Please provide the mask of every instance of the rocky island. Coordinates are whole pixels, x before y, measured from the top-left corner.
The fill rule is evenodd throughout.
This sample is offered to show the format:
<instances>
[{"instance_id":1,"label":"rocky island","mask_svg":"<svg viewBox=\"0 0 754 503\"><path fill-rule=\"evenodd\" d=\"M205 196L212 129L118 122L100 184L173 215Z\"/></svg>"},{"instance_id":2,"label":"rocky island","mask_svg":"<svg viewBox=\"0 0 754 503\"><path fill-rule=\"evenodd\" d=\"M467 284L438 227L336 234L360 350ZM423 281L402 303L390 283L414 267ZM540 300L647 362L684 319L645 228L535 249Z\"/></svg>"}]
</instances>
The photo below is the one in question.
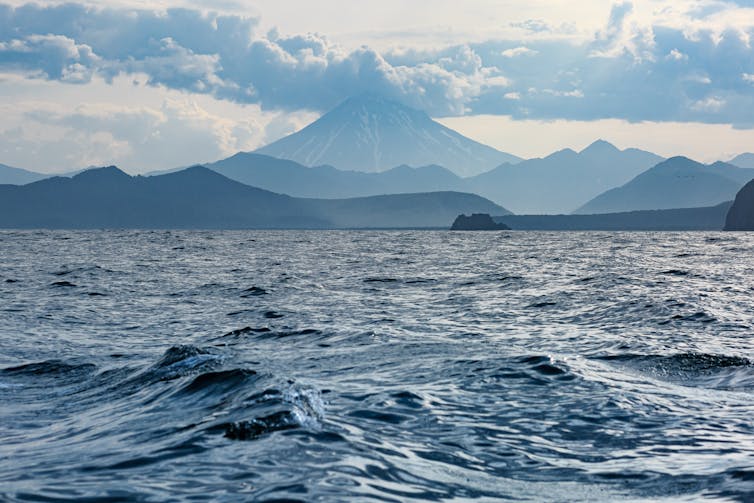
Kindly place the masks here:
<instances>
[{"instance_id":1,"label":"rocky island","mask_svg":"<svg viewBox=\"0 0 754 503\"><path fill-rule=\"evenodd\" d=\"M504 224L496 223L489 214L472 214L470 217L462 214L457 217L451 228L452 231L485 231L510 230L510 227Z\"/></svg>"}]
</instances>

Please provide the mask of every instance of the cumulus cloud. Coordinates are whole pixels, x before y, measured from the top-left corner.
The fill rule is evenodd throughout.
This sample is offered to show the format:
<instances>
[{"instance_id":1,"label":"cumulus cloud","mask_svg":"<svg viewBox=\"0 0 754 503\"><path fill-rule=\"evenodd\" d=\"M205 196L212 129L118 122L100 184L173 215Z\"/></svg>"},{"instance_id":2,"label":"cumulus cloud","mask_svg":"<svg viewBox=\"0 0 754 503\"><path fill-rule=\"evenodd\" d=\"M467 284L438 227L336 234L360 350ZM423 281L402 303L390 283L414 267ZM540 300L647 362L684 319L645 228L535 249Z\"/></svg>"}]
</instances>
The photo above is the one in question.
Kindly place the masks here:
<instances>
[{"instance_id":1,"label":"cumulus cloud","mask_svg":"<svg viewBox=\"0 0 754 503\"><path fill-rule=\"evenodd\" d=\"M349 52L316 34L281 36L275 32L256 34L257 19L237 16L224 16L185 9L169 9L164 12L99 8L73 4L45 7L29 4L16 8L0 6L0 69L23 69L34 75L50 79L86 82L94 72L110 79L122 73L145 73L149 84L211 95L244 103L259 103L263 108L324 110L333 107L348 96L366 91L377 92L405 101L437 114L463 114L473 99L486 90L503 86L507 82L496 68L487 67L469 46L461 46L430 61L418 61L408 65L392 65L380 53L366 46ZM40 41L41 34L53 34Z\"/></svg>"},{"instance_id":2,"label":"cumulus cloud","mask_svg":"<svg viewBox=\"0 0 754 503\"><path fill-rule=\"evenodd\" d=\"M85 44L79 44L74 40L62 35L38 34L32 34L22 39L11 39L0 43L0 63L3 67L25 71L48 78L69 82L84 83L90 80L94 67L100 63L100 59L93 52L91 47Z\"/></svg>"},{"instance_id":3,"label":"cumulus cloud","mask_svg":"<svg viewBox=\"0 0 754 503\"><path fill-rule=\"evenodd\" d=\"M239 15L224 15L189 9L169 9L159 12L75 4L0 6L0 71L23 73L30 77L85 84L96 76L111 80L123 75L145 74L147 84L242 103L258 104L263 110L290 111L304 110L325 111L352 95L371 91L425 110L436 117L469 114L504 114L519 118L595 120L613 117L634 121L650 120L724 122L747 128L753 122L747 113L754 105L751 89L754 61L750 39L754 31L754 10L745 2L702 1L668 4L647 20L647 2L615 2L603 27L585 42L565 41L558 35L577 28L537 19L511 23L524 34L521 40L499 40L432 49L379 51L366 46L348 50L319 34L284 35L275 30L261 34L258 19ZM744 10L751 15L751 23L742 22Z\"/></svg>"}]
</instances>

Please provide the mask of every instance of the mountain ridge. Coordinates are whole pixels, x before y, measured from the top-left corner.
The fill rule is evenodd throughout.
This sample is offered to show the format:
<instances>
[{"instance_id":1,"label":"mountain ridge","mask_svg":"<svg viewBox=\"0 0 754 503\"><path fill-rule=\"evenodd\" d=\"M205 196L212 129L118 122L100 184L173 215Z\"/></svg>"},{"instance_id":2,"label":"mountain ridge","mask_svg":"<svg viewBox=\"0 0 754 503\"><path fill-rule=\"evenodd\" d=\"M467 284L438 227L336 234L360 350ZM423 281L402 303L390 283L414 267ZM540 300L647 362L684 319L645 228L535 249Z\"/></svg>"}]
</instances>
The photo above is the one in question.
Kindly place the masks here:
<instances>
[{"instance_id":1,"label":"mountain ridge","mask_svg":"<svg viewBox=\"0 0 754 503\"><path fill-rule=\"evenodd\" d=\"M52 176L10 166L4 164L0 164L0 184L23 185L37 181Z\"/></svg>"},{"instance_id":2,"label":"mountain ridge","mask_svg":"<svg viewBox=\"0 0 754 503\"><path fill-rule=\"evenodd\" d=\"M333 228L389 228L446 227L459 212L508 212L504 208L476 195L453 192L422 193L333 200L295 198L242 184L202 166L195 166L170 174L149 177L128 175L114 166L85 171L73 177L53 177L22 186L0 185L0 228L67 228L90 229L100 228L229 229L298 228L326 229Z\"/></svg>"},{"instance_id":3,"label":"mountain ridge","mask_svg":"<svg viewBox=\"0 0 754 503\"><path fill-rule=\"evenodd\" d=\"M424 166L415 168L404 165L377 173L369 173L339 170L331 166L306 167L294 161L276 158L257 153L238 153L228 158L205 166L232 179L245 184L297 197L335 199L393 194L440 191L470 192L469 187L464 180L441 166Z\"/></svg>"},{"instance_id":4,"label":"mountain ridge","mask_svg":"<svg viewBox=\"0 0 754 503\"><path fill-rule=\"evenodd\" d=\"M494 201L505 201L505 206L516 214L552 214L569 213L606 190L622 185L659 162L662 158L652 153L637 149L622 150L603 140L597 140L579 152L569 148L559 150L545 157L526 160L514 165L504 164L488 172L467 179L470 190Z\"/></svg>"},{"instance_id":5,"label":"mountain ridge","mask_svg":"<svg viewBox=\"0 0 754 503\"><path fill-rule=\"evenodd\" d=\"M732 159L728 161L728 163L736 166L742 168L754 169L754 153L742 153Z\"/></svg>"},{"instance_id":6,"label":"mountain ridge","mask_svg":"<svg viewBox=\"0 0 754 503\"><path fill-rule=\"evenodd\" d=\"M660 163L623 185L606 191L577 209L573 214L596 214L643 210L655 210L713 206L733 199L740 188L749 180L754 177L754 170L749 170L721 162L706 165L682 156L676 156Z\"/></svg>"}]
</instances>

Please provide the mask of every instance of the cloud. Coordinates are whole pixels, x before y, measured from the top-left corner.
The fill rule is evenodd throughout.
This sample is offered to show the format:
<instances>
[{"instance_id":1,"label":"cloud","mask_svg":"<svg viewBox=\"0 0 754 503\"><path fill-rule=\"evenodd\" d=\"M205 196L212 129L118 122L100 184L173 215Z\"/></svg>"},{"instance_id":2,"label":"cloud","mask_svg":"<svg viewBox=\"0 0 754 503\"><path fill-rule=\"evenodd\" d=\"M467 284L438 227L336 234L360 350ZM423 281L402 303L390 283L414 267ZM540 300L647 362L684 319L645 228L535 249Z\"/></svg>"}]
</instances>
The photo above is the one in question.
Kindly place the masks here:
<instances>
[{"instance_id":1,"label":"cloud","mask_svg":"<svg viewBox=\"0 0 754 503\"><path fill-rule=\"evenodd\" d=\"M139 60L130 60L110 67L118 72L137 73L147 74L149 85L164 85L171 88L185 90L200 93L208 93L221 95L229 90L234 93L238 87L224 82L217 74L221 69L219 55L196 54L192 50L182 47L171 38L162 38L159 42L152 42L154 53Z\"/></svg>"},{"instance_id":2,"label":"cloud","mask_svg":"<svg viewBox=\"0 0 754 503\"><path fill-rule=\"evenodd\" d=\"M243 103L259 103L263 108L327 110L351 95L367 91L378 92L439 114L463 114L469 102L485 90L504 86L506 81L495 68L486 67L469 46L460 46L429 61L417 61L410 65L392 65L378 52L365 46L349 52L317 34L281 36L275 32L256 34L258 19L198 12L188 9L169 9L162 13L142 10L112 9L73 4L46 7L29 4L16 8L0 7L0 41L6 49L0 52L0 69L24 69L32 75L50 79L86 82L95 73L111 79L120 74L141 73L148 75L148 84L206 94ZM39 44L40 34L52 34L45 44Z\"/></svg>"},{"instance_id":3,"label":"cloud","mask_svg":"<svg viewBox=\"0 0 754 503\"><path fill-rule=\"evenodd\" d=\"M241 151L250 151L302 127L313 119L310 114L262 112L257 105L236 105L203 95L161 90L138 83L148 80L146 76L138 75L135 83L124 77L116 78L111 85L96 76L88 86L69 86L47 81L26 81L9 75L0 84L0 93L8 98L0 104L0 158L5 163L44 172L68 171L91 165L115 164L134 173L170 168L220 159ZM61 98L57 102L38 98L47 94Z\"/></svg>"},{"instance_id":4,"label":"cloud","mask_svg":"<svg viewBox=\"0 0 754 503\"><path fill-rule=\"evenodd\" d=\"M94 67L101 61L93 52L91 47L85 44L78 44L73 40L63 35L48 35L32 34L22 40L16 39L0 42L0 63L4 68L25 71L50 79L61 80L66 82L83 83L90 81Z\"/></svg>"},{"instance_id":5,"label":"cloud","mask_svg":"<svg viewBox=\"0 0 754 503\"><path fill-rule=\"evenodd\" d=\"M590 57L616 58L628 53L638 62L645 60L654 60L653 50L655 46L652 28L640 24L631 18L635 13L633 2L627 1L613 4L606 27L597 34L595 39L591 44Z\"/></svg>"},{"instance_id":6,"label":"cloud","mask_svg":"<svg viewBox=\"0 0 754 503\"><path fill-rule=\"evenodd\" d=\"M561 35L574 35L578 30L574 24L565 22L566 23L555 24L543 19L526 19L528 20L518 21L510 23L510 27L534 34Z\"/></svg>"},{"instance_id":7,"label":"cloud","mask_svg":"<svg viewBox=\"0 0 754 503\"><path fill-rule=\"evenodd\" d=\"M70 110L51 105L40 104L24 113L25 123L46 127L47 138L39 142L27 133L15 131L15 138L10 138L7 131L0 138L0 145L7 149L22 145L37 152L40 159L50 155L50 149L68 152L67 158L57 160L68 168L116 163L139 171L169 167L182 164L211 161L248 148L265 133L260 124L252 120L240 123L213 115L189 100L170 100L165 101L160 108L140 107L125 107L110 105L82 105Z\"/></svg>"},{"instance_id":8,"label":"cloud","mask_svg":"<svg viewBox=\"0 0 754 503\"><path fill-rule=\"evenodd\" d=\"M691 105L692 109L701 111L716 112L720 111L726 104L725 100L715 96L711 96L704 99L696 101Z\"/></svg>"},{"instance_id":9,"label":"cloud","mask_svg":"<svg viewBox=\"0 0 754 503\"><path fill-rule=\"evenodd\" d=\"M536 51L524 46L520 46L518 47L512 48L501 51L501 55L508 58L512 58L521 56L526 55L534 55L538 53Z\"/></svg>"},{"instance_id":10,"label":"cloud","mask_svg":"<svg viewBox=\"0 0 754 503\"><path fill-rule=\"evenodd\" d=\"M682 53L676 49L674 48L667 54L665 58L666 60L681 61L688 61L688 57L687 55Z\"/></svg>"},{"instance_id":11,"label":"cloud","mask_svg":"<svg viewBox=\"0 0 754 503\"><path fill-rule=\"evenodd\" d=\"M156 11L128 8L104 8L83 4L0 6L0 71L19 73L33 78L84 84L97 77L112 81L120 76L145 75L148 85L245 104L254 104L268 111L326 111L350 96L366 92L379 93L439 116L474 114L503 114L522 119L558 119L591 120L615 118L631 121L696 121L750 127L754 121L747 112L754 104L751 88L754 63L750 37L754 34L754 11L748 4L705 0L657 4L651 0L614 2L602 28L586 41L564 40L560 35L576 28L537 19L510 23L523 33L521 40L494 40L419 50L407 48L379 51L366 46L347 49L316 33L285 35L276 30L261 32L259 18L234 14L225 15L187 8Z\"/></svg>"}]
</instances>

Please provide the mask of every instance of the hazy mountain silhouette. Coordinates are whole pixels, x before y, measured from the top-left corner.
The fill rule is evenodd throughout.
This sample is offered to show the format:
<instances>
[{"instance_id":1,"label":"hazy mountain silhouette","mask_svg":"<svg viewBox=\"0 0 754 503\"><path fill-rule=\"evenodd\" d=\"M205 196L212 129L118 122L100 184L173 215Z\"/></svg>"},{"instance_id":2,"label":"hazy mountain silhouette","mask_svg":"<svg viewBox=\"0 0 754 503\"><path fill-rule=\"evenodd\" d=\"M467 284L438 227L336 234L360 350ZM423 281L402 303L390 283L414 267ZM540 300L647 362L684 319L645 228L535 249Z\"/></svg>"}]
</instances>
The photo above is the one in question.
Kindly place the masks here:
<instances>
[{"instance_id":1,"label":"hazy mountain silhouette","mask_svg":"<svg viewBox=\"0 0 754 503\"><path fill-rule=\"evenodd\" d=\"M733 203L729 201L712 207L690 208L659 210L648 210L603 214L577 215L516 215L495 217L495 221L505 224L515 230L562 230L585 231L589 230L600 231L661 231L720 230L724 227L727 213Z\"/></svg>"},{"instance_id":2,"label":"hazy mountain silhouette","mask_svg":"<svg viewBox=\"0 0 754 503\"><path fill-rule=\"evenodd\" d=\"M440 165L461 176L470 176L490 170L504 162L514 163L521 160L517 157L500 151L472 140L434 121L425 113L375 95L366 94L347 100L302 130L255 151L261 154L295 161L306 166L330 165L342 170L377 172L403 165L417 166Z\"/></svg>"},{"instance_id":3,"label":"hazy mountain silhouette","mask_svg":"<svg viewBox=\"0 0 754 503\"><path fill-rule=\"evenodd\" d=\"M334 200L300 199L248 186L232 180L204 167L194 167L166 175L146 177L129 175L113 167L85 171L71 178L55 177L22 186L0 185L0 227L9 228L199 228L214 229L253 228L445 227L461 212L508 213L505 209L477 195L452 192L442 192Z\"/></svg>"},{"instance_id":4,"label":"hazy mountain silhouette","mask_svg":"<svg viewBox=\"0 0 754 503\"><path fill-rule=\"evenodd\" d=\"M636 149L619 150L608 142L598 140L579 153L567 148L545 157L523 161L515 165L505 164L491 171L468 179L470 190L497 202L504 202L505 206L517 214L550 214L569 213L604 191L622 185L659 162L663 159L655 154Z\"/></svg>"},{"instance_id":5,"label":"hazy mountain silhouette","mask_svg":"<svg viewBox=\"0 0 754 503\"><path fill-rule=\"evenodd\" d=\"M0 184L22 185L37 181L51 176L5 165L0 164Z\"/></svg>"},{"instance_id":6,"label":"hazy mountain silhouette","mask_svg":"<svg viewBox=\"0 0 754 503\"><path fill-rule=\"evenodd\" d=\"M725 229L729 231L754 231L754 179L745 185L737 194L734 202L727 215Z\"/></svg>"},{"instance_id":7,"label":"hazy mountain silhouette","mask_svg":"<svg viewBox=\"0 0 754 503\"><path fill-rule=\"evenodd\" d=\"M442 191L470 191L466 182L448 170L439 166L429 166L417 168L402 166L378 173L367 173L355 171L342 171L329 166L322 166L310 168L289 160L283 160L264 155L251 153L240 153L226 159L205 166L227 177L245 184L297 197L320 198L347 198L376 195Z\"/></svg>"},{"instance_id":8,"label":"hazy mountain silhouette","mask_svg":"<svg viewBox=\"0 0 754 503\"><path fill-rule=\"evenodd\" d=\"M661 163L638 176L625 185L605 192L578 209L575 213L582 214L610 213L640 210L702 207L717 205L726 201L731 201L742 186L754 177L754 170L743 169L721 162L705 165L684 157L675 157Z\"/></svg>"},{"instance_id":9,"label":"hazy mountain silhouette","mask_svg":"<svg viewBox=\"0 0 754 503\"><path fill-rule=\"evenodd\" d=\"M754 153L743 153L728 161L728 163L741 168L754 169Z\"/></svg>"}]
</instances>

